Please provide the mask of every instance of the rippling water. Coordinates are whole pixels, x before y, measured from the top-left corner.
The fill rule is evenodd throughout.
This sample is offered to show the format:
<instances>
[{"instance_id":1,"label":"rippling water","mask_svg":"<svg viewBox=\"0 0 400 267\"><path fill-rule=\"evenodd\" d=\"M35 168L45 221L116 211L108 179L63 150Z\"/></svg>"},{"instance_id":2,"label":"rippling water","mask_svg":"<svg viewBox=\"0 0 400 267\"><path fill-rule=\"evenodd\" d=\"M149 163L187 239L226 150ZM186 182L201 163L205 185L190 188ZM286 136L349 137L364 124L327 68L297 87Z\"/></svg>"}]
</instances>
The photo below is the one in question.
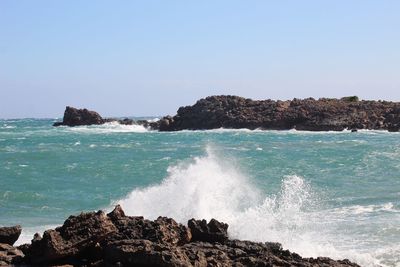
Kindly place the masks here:
<instances>
[{"instance_id":1,"label":"rippling water","mask_svg":"<svg viewBox=\"0 0 400 267\"><path fill-rule=\"evenodd\" d=\"M34 233L62 223L68 215L85 210L110 209L119 202L129 215L141 215L153 219L160 215L170 216L183 223L192 217L209 219L213 217L229 223L229 233L233 238L281 242L284 247L305 256L327 256L337 259L348 258L364 266L400 266L400 134L375 131L347 132L330 132L264 131L234 130L190 131L163 133L148 131L140 126L123 126L115 124L72 128L51 126L53 120L24 119L20 120L0 120L0 225L22 224L24 231L19 243L28 242Z\"/></svg>"}]
</instances>

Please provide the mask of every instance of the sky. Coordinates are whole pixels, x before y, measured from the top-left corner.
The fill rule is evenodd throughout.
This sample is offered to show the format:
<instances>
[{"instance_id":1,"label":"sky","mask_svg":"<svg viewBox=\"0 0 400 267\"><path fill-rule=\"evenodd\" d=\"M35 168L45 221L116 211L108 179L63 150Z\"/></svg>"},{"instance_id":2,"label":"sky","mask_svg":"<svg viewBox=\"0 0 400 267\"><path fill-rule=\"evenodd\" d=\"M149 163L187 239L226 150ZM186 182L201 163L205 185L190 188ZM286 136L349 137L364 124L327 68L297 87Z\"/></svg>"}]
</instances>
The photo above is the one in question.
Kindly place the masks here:
<instances>
[{"instance_id":1,"label":"sky","mask_svg":"<svg viewBox=\"0 0 400 267\"><path fill-rule=\"evenodd\" d=\"M193 105L196 100L211 95L230 94L256 99L279 99L333 97L356 95L363 99L379 99L400 101L400 1L345 0L325 1L296 0L256 1L183 1L148 0L144 1L38 0L0 0L0 118L47 118L62 117L66 105L95 110L104 116L145 116L174 115L179 106Z\"/></svg>"}]
</instances>

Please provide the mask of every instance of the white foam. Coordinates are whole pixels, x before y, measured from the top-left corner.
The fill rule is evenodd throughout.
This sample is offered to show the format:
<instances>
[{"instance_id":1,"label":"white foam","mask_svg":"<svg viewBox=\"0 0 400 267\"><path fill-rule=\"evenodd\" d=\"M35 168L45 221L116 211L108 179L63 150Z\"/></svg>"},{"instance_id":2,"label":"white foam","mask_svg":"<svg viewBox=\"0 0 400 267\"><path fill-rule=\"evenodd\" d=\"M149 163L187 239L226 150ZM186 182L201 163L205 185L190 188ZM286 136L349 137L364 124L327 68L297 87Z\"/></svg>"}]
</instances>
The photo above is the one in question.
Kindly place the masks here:
<instances>
[{"instance_id":1,"label":"white foam","mask_svg":"<svg viewBox=\"0 0 400 267\"><path fill-rule=\"evenodd\" d=\"M389 257L393 257L390 251L391 247L382 247L382 251L378 253L375 249L366 249L360 245L362 240L353 236L344 229L338 230L337 222L327 221L331 211L318 209L318 197L313 191L311 186L304 178L295 175L283 177L280 193L267 195L252 184L250 179L239 170L233 160L218 156L208 148L206 156L195 158L189 162L184 162L168 168L168 175L161 183L132 191L125 199L119 201L128 215L142 215L150 219L154 219L161 215L171 217L184 224L191 218L206 219L216 218L229 224L229 235L234 238L265 242L266 241L280 242L284 247L307 257L327 256L337 259L349 258L363 266L373 266L384 265L380 260L389 252ZM390 209L389 205L382 208Z\"/></svg>"},{"instance_id":2,"label":"white foam","mask_svg":"<svg viewBox=\"0 0 400 267\"><path fill-rule=\"evenodd\" d=\"M349 215L361 215L379 212L387 212L400 213L400 210L396 209L393 203L389 202L378 205L356 205L338 208L334 208L332 212L340 214Z\"/></svg>"},{"instance_id":3,"label":"white foam","mask_svg":"<svg viewBox=\"0 0 400 267\"><path fill-rule=\"evenodd\" d=\"M109 122L111 123L107 123L100 125L81 126L71 127L59 127L58 129L64 130L65 131L81 133L94 134L116 133L126 133L131 132L140 133L144 133L150 131L141 125L124 125L120 124L117 122Z\"/></svg>"},{"instance_id":4,"label":"white foam","mask_svg":"<svg viewBox=\"0 0 400 267\"><path fill-rule=\"evenodd\" d=\"M214 218L228 218L233 219L236 210L242 210L251 206L253 203L258 201L260 196L259 192L249 184L245 177L233 169L227 168L220 164L212 154L208 154L210 156L194 158L192 163L187 164L183 163L179 165L168 168L169 175L160 185L156 185L141 189L136 189L125 199L120 201L128 214L143 215L148 218L154 219L161 215L169 216L183 222L193 217L209 219Z\"/></svg>"},{"instance_id":5,"label":"white foam","mask_svg":"<svg viewBox=\"0 0 400 267\"><path fill-rule=\"evenodd\" d=\"M256 129L240 128L226 128L220 127L222 128L199 130L181 130L173 133L188 133L192 132L213 133L269 133L281 135L324 135L328 134L332 135L355 134L366 134L370 135L385 134L400 134L400 132L390 132L387 130L375 130L361 129L356 133L352 132L351 130L345 129L341 131L312 131L291 129L287 130L277 130L257 128Z\"/></svg>"},{"instance_id":6,"label":"white foam","mask_svg":"<svg viewBox=\"0 0 400 267\"><path fill-rule=\"evenodd\" d=\"M157 122L161 119L159 118L155 118L151 119L146 120L151 123L152 122Z\"/></svg>"}]
</instances>

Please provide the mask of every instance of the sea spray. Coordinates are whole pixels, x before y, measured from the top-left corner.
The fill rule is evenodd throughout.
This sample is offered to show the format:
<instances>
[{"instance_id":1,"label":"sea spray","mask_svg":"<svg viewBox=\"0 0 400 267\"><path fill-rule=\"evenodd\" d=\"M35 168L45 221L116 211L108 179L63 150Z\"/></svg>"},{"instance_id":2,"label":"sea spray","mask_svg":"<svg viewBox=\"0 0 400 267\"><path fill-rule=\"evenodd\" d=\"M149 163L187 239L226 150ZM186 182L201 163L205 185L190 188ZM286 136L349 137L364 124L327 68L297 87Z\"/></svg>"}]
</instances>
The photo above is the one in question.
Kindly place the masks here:
<instances>
[{"instance_id":1,"label":"sea spray","mask_svg":"<svg viewBox=\"0 0 400 267\"><path fill-rule=\"evenodd\" d=\"M100 125L81 126L71 127L60 127L56 130L78 133L87 134L99 134L120 133L145 133L149 131L149 130L142 125L132 124L134 125L124 125L120 124L117 122L111 122Z\"/></svg>"},{"instance_id":2,"label":"sea spray","mask_svg":"<svg viewBox=\"0 0 400 267\"><path fill-rule=\"evenodd\" d=\"M266 195L253 184L250 178L237 168L235 164L231 164L232 159L227 159L212 150L209 145L205 156L193 158L191 162L184 162L168 168L168 175L161 183L132 191L125 199L119 201L128 215L141 215L150 219L154 219L161 215L171 217L184 224L191 218L206 219L216 218L229 224L229 236L233 238L264 242L268 241L281 243L284 247L307 257L329 256L337 259L348 258L356 261L364 266L376 266L380 262L370 254L356 251L350 243L346 250L336 246L343 241L350 242L339 232L332 235L329 223L325 223L325 213L318 211L320 199L318 195L304 178L296 175L292 175L283 177L280 191L275 194Z\"/></svg>"},{"instance_id":3,"label":"sea spray","mask_svg":"<svg viewBox=\"0 0 400 267\"><path fill-rule=\"evenodd\" d=\"M251 185L248 179L243 175L233 166L229 164L220 162L217 157L212 153L210 148L208 148L207 156L201 157L195 157L191 163L183 163L168 168L168 176L159 185L155 185L141 189L136 189L130 193L128 197L120 202L128 214L139 215L154 219L161 215L172 217L181 222L185 222L191 218L202 218L207 219L216 218L222 220L230 221L234 219L238 211L243 211L260 201L262 196L261 192Z\"/></svg>"}]
</instances>

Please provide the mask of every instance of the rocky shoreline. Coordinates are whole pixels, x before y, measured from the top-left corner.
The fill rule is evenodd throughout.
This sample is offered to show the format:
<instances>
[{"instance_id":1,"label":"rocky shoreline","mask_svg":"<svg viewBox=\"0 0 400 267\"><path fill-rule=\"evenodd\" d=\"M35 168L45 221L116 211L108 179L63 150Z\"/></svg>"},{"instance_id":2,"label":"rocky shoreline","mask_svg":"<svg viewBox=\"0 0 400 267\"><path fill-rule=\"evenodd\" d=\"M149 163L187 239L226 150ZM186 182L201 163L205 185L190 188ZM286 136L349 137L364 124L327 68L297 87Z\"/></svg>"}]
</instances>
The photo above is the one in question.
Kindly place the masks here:
<instances>
[{"instance_id":1,"label":"rocky shoreline","mask_svg":"<svg viewBox=\"0 0 400 267\"><path fill-rule=\"evenodd\" d=\"M309 131L341 131L347 129L354 131L361 129L378 130L386 130L396 132L400 130L400 103L384 101L361 101L355 96L338 99L324 98L316 100L312 98L283 101L265 100L254 100L236 96L223 95L207 97L199 100L192 106L180 107L175 116L165 116L157 122L141 121L136 121L129 119L120 120L114 119L103 119L98 113L84 109L80 110L69 107L65 110L63 121L55 123L54 126L66 125L71 126L101 124L112 121L116 121L122 124L137 124L142 125L153 130L166 131L193 130L202 130L222 128L239 129L239 128L273 130L288 130L293 129Z\"/></svg>"},{"instance_id":2,"label":"rocky shoreline","mask_svg":"<svg viewBox=\"0 0 400 267\"><path fill-rule=\"evenodd\" d=\"M297 254L283 249L279 243L261 243L229 239L227 232L228 225L213 219L209 221L192 219L188 221L188 226L182 225L167 217L160 217L153 221L139 217L127 216L118 204L113 211L107 214L102 211L83 213L76 216L70 216L63 225L55 229L44 231L43 236L35 234L30 244L25 244L15 247L13 245L21 233L21 226L0 228L0 266L150 266L222 266L303 266L330 266L339 267L360 266L346 259L337 261L326 257L310 258L303 258Z\"/></svg>"}]
</instances>

